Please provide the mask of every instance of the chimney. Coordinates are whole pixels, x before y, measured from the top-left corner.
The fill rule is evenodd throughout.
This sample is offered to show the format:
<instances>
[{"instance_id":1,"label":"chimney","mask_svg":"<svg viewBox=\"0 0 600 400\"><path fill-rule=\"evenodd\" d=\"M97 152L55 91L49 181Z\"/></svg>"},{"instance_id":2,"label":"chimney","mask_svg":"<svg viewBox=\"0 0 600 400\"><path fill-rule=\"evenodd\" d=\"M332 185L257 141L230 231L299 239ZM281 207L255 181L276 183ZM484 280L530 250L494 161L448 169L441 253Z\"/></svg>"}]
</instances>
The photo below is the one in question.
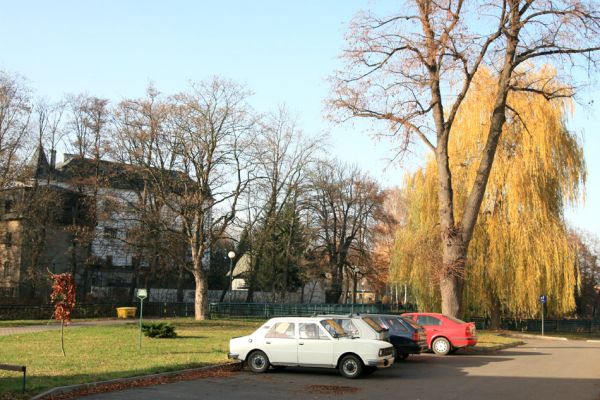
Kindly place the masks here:
<instances>
[{"instance_id":1,"label":"chimney","mask_svg":"<svg viewBox=\"0 0 600 400\"><path fill-rule=\"evenodd\" d=\"M51 170L54 170L56 166L56 150L52 149L50 152L50 166Z\"/></svg>"}]
</instances>

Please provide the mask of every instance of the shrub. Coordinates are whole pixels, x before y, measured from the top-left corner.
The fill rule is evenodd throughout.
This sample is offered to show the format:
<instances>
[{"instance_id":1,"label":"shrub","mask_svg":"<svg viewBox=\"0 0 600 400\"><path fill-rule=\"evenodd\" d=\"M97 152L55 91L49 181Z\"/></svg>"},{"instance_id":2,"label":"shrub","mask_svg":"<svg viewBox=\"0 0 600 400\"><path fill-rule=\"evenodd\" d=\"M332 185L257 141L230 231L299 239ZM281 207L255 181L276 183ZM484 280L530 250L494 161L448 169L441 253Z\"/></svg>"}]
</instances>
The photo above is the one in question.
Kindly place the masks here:
<instances>
[{"instance_id":1,"label":"shrub","mask_svg":"<svg viewBox=\"0 0 600 400\"><path fill-rule=\"evenodd\" d=\"M168 323L164 323L142 323L142 330L145 336L153 338L173 338L177 336L174 326Z\"/></svg>"}]
</instances>

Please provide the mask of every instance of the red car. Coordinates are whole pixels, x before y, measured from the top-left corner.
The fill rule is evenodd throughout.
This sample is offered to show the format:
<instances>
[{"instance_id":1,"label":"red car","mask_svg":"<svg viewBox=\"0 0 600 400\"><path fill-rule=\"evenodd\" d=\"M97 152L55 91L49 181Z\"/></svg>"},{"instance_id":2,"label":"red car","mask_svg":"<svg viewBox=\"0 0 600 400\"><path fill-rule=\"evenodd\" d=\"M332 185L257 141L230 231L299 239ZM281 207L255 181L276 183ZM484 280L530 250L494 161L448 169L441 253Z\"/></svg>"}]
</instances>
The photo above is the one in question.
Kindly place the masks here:
<instances>
[{"instance_id":1,"label":"red car","mask_svg":"<svg viewBox=\"0 0 600 400\"><path fill-rule=\"evenodd\" d=\"M476 345L477 341L475 324L471 322L468 323L452 317L437 313L422 313L408 313L402 314L402 317L409 318L425 328L428 348L438 355L446 355L450 353L454 353L457 349Z\"/></svg>"}]
</instances>

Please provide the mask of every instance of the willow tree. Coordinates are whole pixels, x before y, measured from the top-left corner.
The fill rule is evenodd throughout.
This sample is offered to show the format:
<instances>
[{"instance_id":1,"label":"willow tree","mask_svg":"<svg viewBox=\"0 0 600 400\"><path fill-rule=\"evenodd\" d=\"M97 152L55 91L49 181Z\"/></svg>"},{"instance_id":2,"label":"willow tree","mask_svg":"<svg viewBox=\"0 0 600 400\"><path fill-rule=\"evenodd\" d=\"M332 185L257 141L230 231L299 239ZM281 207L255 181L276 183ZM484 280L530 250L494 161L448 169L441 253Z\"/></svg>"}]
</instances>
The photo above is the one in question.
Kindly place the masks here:
<instances>
[{"instance_id":1,"label":"willow tree","mask_svg":"<svg viewBox=\"0 0 600 400\"><path fill-rule=\"evenodd\" d=\"M479 215L479 222L469 248L464 297L468 308L474 312L488 312L496 323L501 311L514 315L531 316L539 310L539 294L548 294L549 311L560 316L574 310L574 290L577 284L576 257L563 220L564 204L577 202L585 177L585 167L582 149L575 135L566 128L565 122L570 106L570 89L557 84L553 69L543 68L537 71L522 72L517 79L533 86L544 85L546 90L552 90L558 97L550 101L532 92L513 92L508 97L507 102L513 112L504 127L486 192ZM436 192L438 171L433 156L424 168L409 177L405 190L409 206L408 217L398 232L394 262L395 278L412 282L420 303L429 308L439 306L440 293L437 285L433 284L439 276L439 257L434 256L441 245L439 224L434 215L438 208ZM486 117L494 106L494 97L487 89L495 79L492 73L482 69L473 82L473 88L465 99L454 123L452 139L449 144L450 168L454 171L455 203L461 208L468 200L467 186L477 173L476 155L483 144L482 133L488 129L489 121Z\"/></svg>"},{"instance_id":2,"label":"willow tree","mask_svg":"<svg viewBox=\"0 0 600 400\"><path fill-rule=\"evenodd\" d=\"M549 63L560 69L565 79L585 78L584 74L573 74L574 66L585 64L595 67L600 48L600 11L594 0L508 0L500 2L467 2L463 0L411 0L405 2L397 13L383 17L363 12L353 21L343 56L347 64L335 75L331 101L332 107L342 114L339 118L359 117L387 123L401 153L412 147L414 140L421 140L435 155L437 171L438 222L442 241L439 285L442 296L442 309L445 314L458 315L462 313L462 297L467 271L467 253L474 231L505 122L515 117L507 101L510 92L525 91L547 98L555 96L549 87L518 79L521 69L530 64L542 65ZM485 116L487 129L481 132L481 144L470 163L477 163L477 169L465 189L469 196L460 208L454 201L457 188L454 175L461 174L450 165L461 165L450 158L449 143L457 130L452 128L464 100L472 89L473 78L479 69L485 66L497 71L488 89L493 95L493 106Z\"/></svg>"}]
</instances>

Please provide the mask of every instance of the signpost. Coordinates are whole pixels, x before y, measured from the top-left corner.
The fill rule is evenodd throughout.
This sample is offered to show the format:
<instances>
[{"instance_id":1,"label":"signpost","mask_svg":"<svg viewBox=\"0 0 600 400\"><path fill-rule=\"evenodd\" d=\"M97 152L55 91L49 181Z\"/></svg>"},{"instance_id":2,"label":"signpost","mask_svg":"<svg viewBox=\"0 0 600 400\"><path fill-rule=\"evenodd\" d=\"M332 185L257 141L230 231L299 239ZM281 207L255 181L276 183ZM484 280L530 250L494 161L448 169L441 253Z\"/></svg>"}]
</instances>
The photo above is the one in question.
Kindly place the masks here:
<instances>
[{"instance_id":1,"label":"signpost","mask_svg":"<svg viewBox=\"0 0 600 400\"><path fill-rule=\"evenodd\" d=\"M541 295L539 299L541 303L541 328L542 336L544 336L544 308L547 301L547 296L545 295Z\"/></svg>"},{"instance_id":2,"label":"signpost","mask_svg":"<svg viewBox=\"0 0 600 400\"><path fill-rule=\"evenodd\" d=\"M141 350L142 334L142 328L143 308L143 302L146 297L147 299L147 289L138 289L137 292L137 296L140 300L140 322L139 329L140 327L139 336L139 347Z\"/></svg>"}]
</instances>

